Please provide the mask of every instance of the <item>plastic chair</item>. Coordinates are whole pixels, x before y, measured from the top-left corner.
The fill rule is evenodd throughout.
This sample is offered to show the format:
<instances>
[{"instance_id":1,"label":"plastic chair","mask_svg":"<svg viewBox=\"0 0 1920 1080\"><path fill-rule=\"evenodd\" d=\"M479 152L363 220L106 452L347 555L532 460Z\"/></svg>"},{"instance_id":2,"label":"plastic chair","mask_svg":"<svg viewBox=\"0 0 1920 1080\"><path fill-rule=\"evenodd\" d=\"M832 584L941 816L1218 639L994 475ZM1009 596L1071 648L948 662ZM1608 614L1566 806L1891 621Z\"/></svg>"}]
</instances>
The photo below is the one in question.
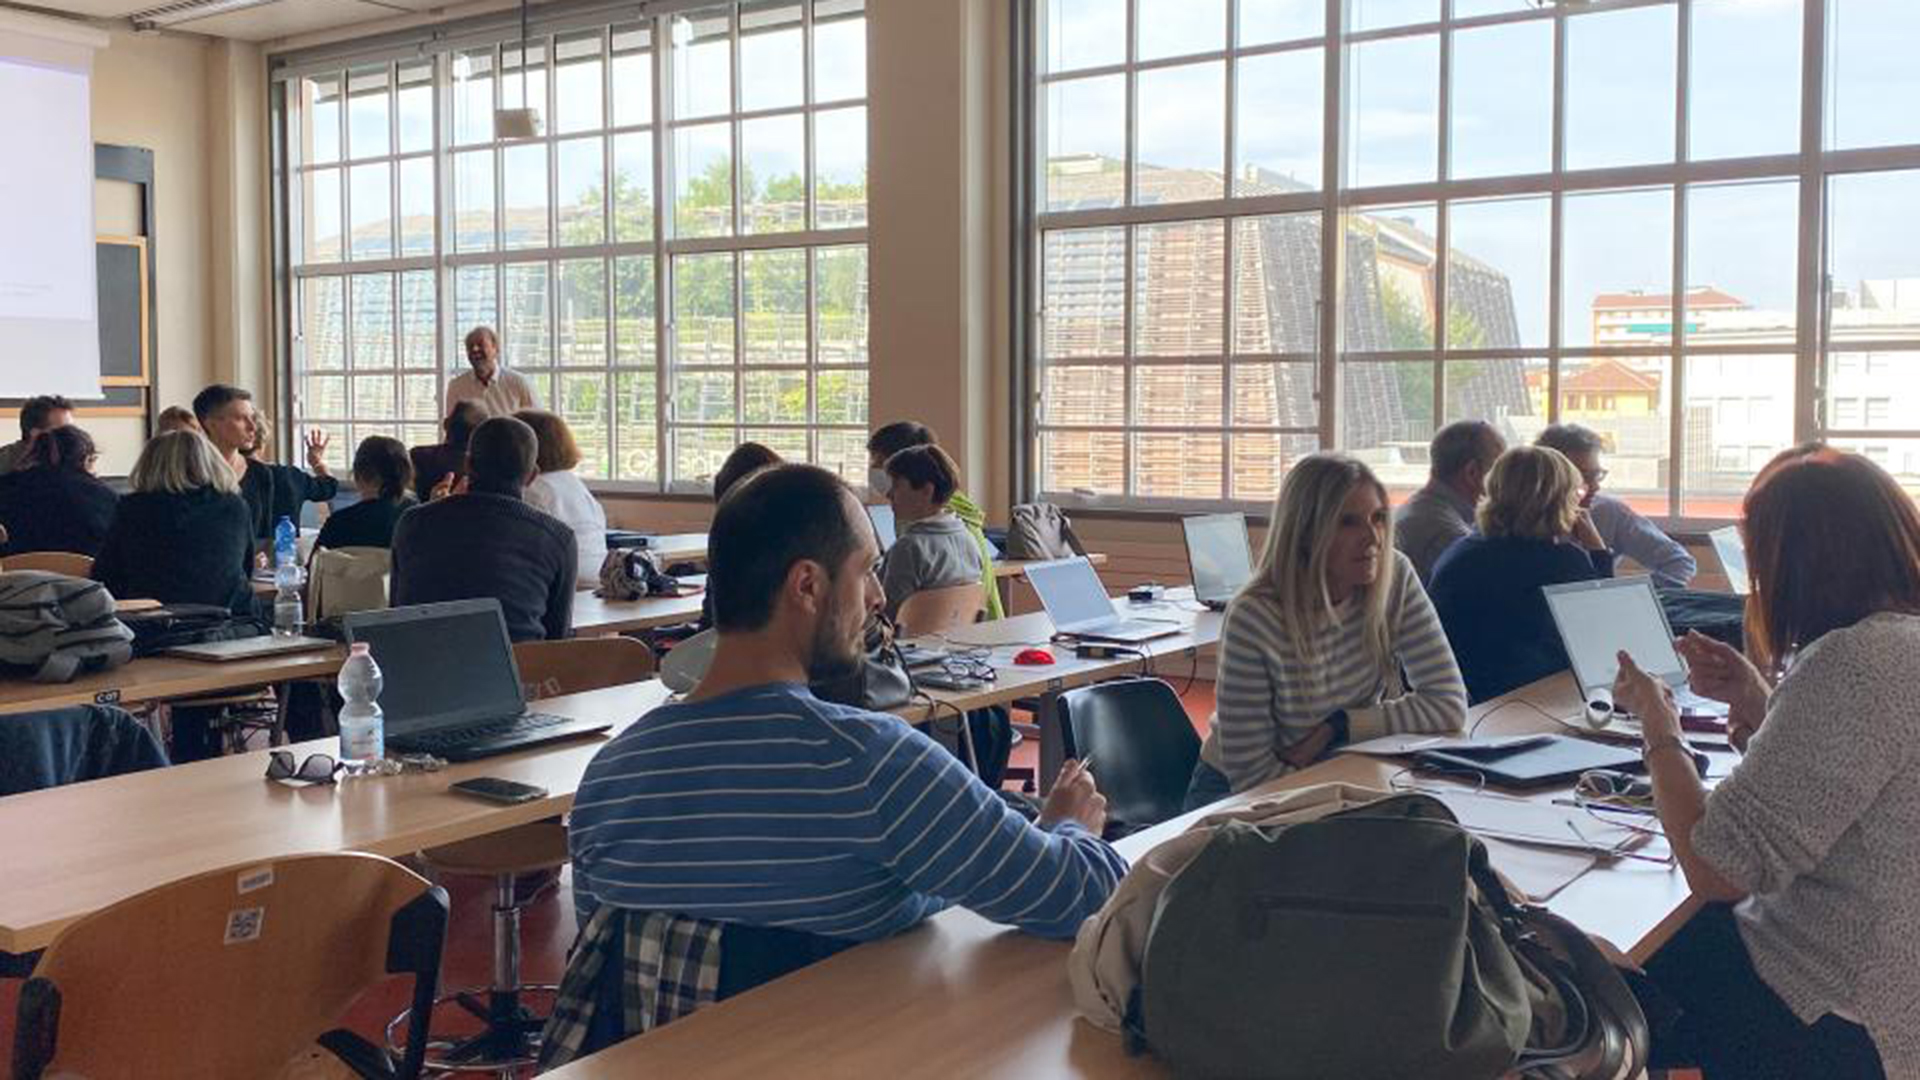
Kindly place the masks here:
<instances>
[{"instance_id":1,"label":"plastic chair","mask_svg":"<svg viewBox=\"0 0 1920 1080\"><path fill-rule=\"evenodd\" d=\"M900 606L896 619L901 635L905 637L946 633L975 622L984 606L981 585L974 583L918 591L910 595Z\"/></svg>"},{"instance_id":2,"label":"plastic chair","mask_svg":"<svg viewBox=\"0 0 1920 1080\"><path fill-rule=\"evenodd\" d=\"M1202 744L1178 695L1163 679L1135 678L1093 685L1059 695L1058 719L1077 757L1095 759L1091 770L1108 803L1109 820L1129 832L1179 816Z\"/></svg>"},{"instance_id":3,"label":"plastic chair","mask_svg":"<svg viewBox=\"0 0 1920 1080\"><path fill-rule=\"evenodd\" d=\"M450 1003L484 1022L479 1033L457 1038L409 1035L405 1047L422 1045L431 1071L505 1073L534 1065L546 1016L525 1004L527 994L552 995L559 989L554 984L525 984L520 980L521 914L558 881L557 870L569 860L566 827L555 817L427 850L420 857L433 874L485 877L493 881L493 975L489 987L456 989L432 1001L433 1006ZM653 653L645 644L629 638L606 637L518 643L513 654L529 700L581 692L645 680L654 673ZM399 1029L424 1013L416 1006L397 1015L387 1026L388 1049L400 1052Z\"/></svg>"},{"instance_id":4,"label":"plastic chair","mask_svg":"<svg viewBox=\"0 0 1920 1080\"><path fill-rule=\"evenodd\" d=\"M6 556L0 563L0 569L8 572L37 570L82 578L89 578L94 561L91 556L68 552L31 552Z\"/></svg>"},{"instance_id":5,"label":"plastic chair","mask_svg":"<svg viewBox=\"0 0 1920 1080\"><path fill-rule=\"evenodd\" d=\"M447 925L447 894L389 859L359 852L308 855L211 871L152 889L95 912L64 930L50 946L19 998L13 1060L18 1080L61 1074L100 1077L184 1078L272 1076L316 1039L362 1078L410 1080L421 1075L422 1058L414 1052L396 1061L360 1036L331 1026L363 992L392 974L412 975L412 1000L425 1004L434 995Z\"/></svg>"}]
</instances>

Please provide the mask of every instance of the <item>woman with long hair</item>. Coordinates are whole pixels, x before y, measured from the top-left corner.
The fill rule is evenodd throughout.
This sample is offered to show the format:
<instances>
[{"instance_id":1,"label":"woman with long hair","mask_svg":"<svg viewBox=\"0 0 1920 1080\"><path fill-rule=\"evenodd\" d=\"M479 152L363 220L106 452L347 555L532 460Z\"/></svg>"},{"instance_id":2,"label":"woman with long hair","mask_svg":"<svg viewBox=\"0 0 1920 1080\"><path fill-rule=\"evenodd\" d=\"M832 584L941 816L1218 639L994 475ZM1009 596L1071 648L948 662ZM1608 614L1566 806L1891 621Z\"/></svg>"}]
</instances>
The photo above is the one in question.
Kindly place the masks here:
<instances>
[{"instance_id":1,"label":"woman with long hair","mask_svg":"<svg viewBox=\"0 0 1920 1080\"><path fill-rule=\"evenodd\" d=\"M0 554L35 552L68 552L91 556L97 554L112 523L118 498L115 492L93 474L98 455L92 438L80 428L71 424L41 432L31 442L17 470L0 477L0 524L6 535Z\"/></svg>"},{"instance_id":2,"label":"woman with long hair","mask_svg":"<svg viewBox=\"0 0 1920 1080\"><path fill-rule=\"evenodd\" d=\"M1623 652L1614 698L1640 718L1659 822L1694 895L1707 903L1649 963L1639 989L1653 1019L1655 1066L1696 1065L1708 1078L1920 1076L1920 846L1920 776L1915 759L1920 737L1920 517L1910 496L1878 466L1861 456L1809 444L1786 452L1761 472L1744 501L1742 527L1748 558L1747 655L1695 633L1680 641L1696 692L1728 703L1734 743L1747 751L1729 776L1708 793L1686 747L1670 693Z\"/></svg>"},{"instance_id":3,"label":"woman with long hair","mask_svg":"<svg viewBox=\"0 0 1920 1080\"><path fill-rule=\"evenodd\" d=\"M323 525L316 543L317 548L371 547L390 549L394 530L401 515L417 503L408 492L414 476L407 449L397 438L375 434L364 439L356 450L352 466L352 476L361 501L330 514Z\"/></svg>"},{"instance_id":4,"label":"woman with long hair","mask_svg":"<svg viewBox=\"0 0 1920 1080\"><path fill-rule=\"evenodd\" d=\"M1458 731L1465 718L1466 696L1448 641L1408 559L1393 548L1387 491L1366 465L1346 455L1322 453L1295 462L1277 497L1255 576L1227 608L1221 634L1216 716L1190 786L1187 805L1199 806L1232 792L1240 792L1309 764L1336 744L1400 732Z\"/></svg>"},{"instance_id":5,"label":"woman with long hair","mask_svg":"<svg viewBox=\"0 0 1920 1080\"><path fill-rule=\"evenodd\" d=\"M525 488L524 499L530 505L557 518L573 532L575 538L578 582L583 588L598 584L600 569L607 555L605 510L574 471L584 457L568 424L555 413L530 408L513 414L532 428L538 440L537 466L540 474Z\"/></svg>"},{"instance_id":6,"label":"woman with long hair","mask_svg":"<svg viewBox=\"0 0 1920 1080\"><path fill-rule=\"evenodd\" d=\"M224 606L238 614L251 614L254 608L249 577L252 561L252 515L239 491L239 481L213 444L199 432L177 431L155 437L145 445L130 474L132 492L119 500L114 520L93 565L92 574L119 599L152 599L167 603L194 603Z\"/></svg>"}]
</instances>

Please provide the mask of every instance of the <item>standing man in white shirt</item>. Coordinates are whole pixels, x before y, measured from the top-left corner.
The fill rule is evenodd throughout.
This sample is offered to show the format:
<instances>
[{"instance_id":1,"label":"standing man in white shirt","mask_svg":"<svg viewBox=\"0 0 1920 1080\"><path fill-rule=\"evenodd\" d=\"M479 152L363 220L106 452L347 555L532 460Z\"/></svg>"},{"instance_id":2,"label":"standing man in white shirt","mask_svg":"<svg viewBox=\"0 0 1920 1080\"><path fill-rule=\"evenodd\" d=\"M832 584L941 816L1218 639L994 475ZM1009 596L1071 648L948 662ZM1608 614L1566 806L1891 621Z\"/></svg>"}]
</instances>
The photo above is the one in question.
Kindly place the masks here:
<instances>
[{"instance_id":1,"label":"standing man in white shirt","mask_svg":"<svg viewBox=\"0 0 1920 1080\"><path fill-rule=\"evenodd\" d=\"M1686 549L1620 499L1600 494L1602 484L1608 474L1600 458L1604 443L1596 432L1575 423L1547 426L1536 439L1535 445L1554 449L1566 456L1581 474L1586 489L1583 503L1590 511L1591 520L1606 546L1618 555L1624 555L1648 570L1659 588L1685 589L1696 574L1696 562Z\"/></svg>"},{"instance_id":2,"label":"standing man in white shirt","mask_svg":"<svg viewBox=\"0 0 1920 1080\"><path fill-rule=\"evenodd\" d=\"M499 343L497 335L491 327L482 325L472 329L465 338L465 351L472 370L456 377L447 387L446 406L449 410L460 401L473 401L486 411L488 417L510 416L519 410L540 408L540 403L529 382L517 373L502 367L499 361Z\"/></svg>"}]
</instances>

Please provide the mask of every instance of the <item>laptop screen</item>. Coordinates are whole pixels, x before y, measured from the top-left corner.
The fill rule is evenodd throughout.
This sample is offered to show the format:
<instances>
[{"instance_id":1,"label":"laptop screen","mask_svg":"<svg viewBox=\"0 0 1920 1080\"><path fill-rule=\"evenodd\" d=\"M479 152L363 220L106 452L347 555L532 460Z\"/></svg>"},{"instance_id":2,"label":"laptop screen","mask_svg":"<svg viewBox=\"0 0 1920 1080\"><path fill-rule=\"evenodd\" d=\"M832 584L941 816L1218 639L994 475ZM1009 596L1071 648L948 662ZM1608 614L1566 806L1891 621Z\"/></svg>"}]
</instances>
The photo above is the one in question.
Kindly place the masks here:
<instances>
[{"instance_id":1,"label":"laptop screen","mask_svg":"<svg viewBox=\"0 0 1920 1080\"><path fill-rule=\"evenodd\" d=\"M1618 672L1617 651L1625 650L1642 669L1676 687L1685 680L1685 667L1673 645L1673 637L1649 577L1630 577L1545 586L1545 596L1583 693L1596 687L1611 688Z\"/></svg>"},{"instance_id":2,"label":"laptop screen","mask_svg":"<svg viewBox=\"0 0 1920 1080\"><path fill-rule=\"evenodd\" d=\"M420 605L348 615L344 623L348 642L367 642L384 678L379 702L388 734L405 735L492 718L513 717L524 710L522 690L498 602L491 598Z\"/></svg>"},{"instance_id":3,"label":"laptop screen","mask_svg":"<svg viewBox=\"0 0 1920 1080\"><path fill-rule=\"evenodd\" d=\"M884 553L892 547L897 539L896 520L893 508L889 505L881 504L873 504L866 507L876 533L879 548Z\"/></svg>"},{"instance_id":4,"label":"laptop screen","mask_svg":"<svg viewBox=\"0 0 1920 1080\"><path fill-rule=\"evenodd\" d=\"M1748 570L1744 545L1737 526L1728 526L1710 531L1709 536L1728 579L1731 590L1737 595L1745 595L1749 589Z\"/></svg>"},{"instance_id":5,"label":"laptop screen","mask_svg":"<svg viewBox=\"0 0 1920 1080\"><path fill-rule=\"evenodd\" d=\"M1025 574L1058 631L1064 631L1091 623L1115 619L1113 603L1089 561L1084 556L1032 565L1026 568Z\"/></svg>"},{"instance_id":6,"label":"laptop screen","mask_svg":"<svg viewBox=\"0 0 1920 1080\"><path fill-rule=\"evenodd\" d=\"M1250 545L1244 514L1238 513L1185 517L1182 522L1196 599L1202 602L1222 602L1233 598L1252 576Z\"/></svg>"}]
</instances>

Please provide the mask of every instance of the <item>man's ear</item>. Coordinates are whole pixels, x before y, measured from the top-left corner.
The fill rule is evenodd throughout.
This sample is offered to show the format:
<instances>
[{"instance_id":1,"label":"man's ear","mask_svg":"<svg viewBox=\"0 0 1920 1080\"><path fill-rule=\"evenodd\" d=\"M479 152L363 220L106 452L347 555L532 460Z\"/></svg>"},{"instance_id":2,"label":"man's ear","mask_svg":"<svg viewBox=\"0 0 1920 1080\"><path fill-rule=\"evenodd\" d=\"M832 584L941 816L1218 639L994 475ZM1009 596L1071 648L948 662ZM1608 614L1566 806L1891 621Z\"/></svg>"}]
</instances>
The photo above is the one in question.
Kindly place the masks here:
<instances>
[{"instance_id":1,"label":"man's ear","mask_svg":"<svg viewBox=\"0 0 1920 1080\"><path fill-rule=\"evenodd\" d=\"M783 587L783 594L798 605L798 609L809 614L816 614L826 608L832 584L824 566L818 562L810 559L800 559L795 561L789 569Z\"/></svg>"}]
</instances>

